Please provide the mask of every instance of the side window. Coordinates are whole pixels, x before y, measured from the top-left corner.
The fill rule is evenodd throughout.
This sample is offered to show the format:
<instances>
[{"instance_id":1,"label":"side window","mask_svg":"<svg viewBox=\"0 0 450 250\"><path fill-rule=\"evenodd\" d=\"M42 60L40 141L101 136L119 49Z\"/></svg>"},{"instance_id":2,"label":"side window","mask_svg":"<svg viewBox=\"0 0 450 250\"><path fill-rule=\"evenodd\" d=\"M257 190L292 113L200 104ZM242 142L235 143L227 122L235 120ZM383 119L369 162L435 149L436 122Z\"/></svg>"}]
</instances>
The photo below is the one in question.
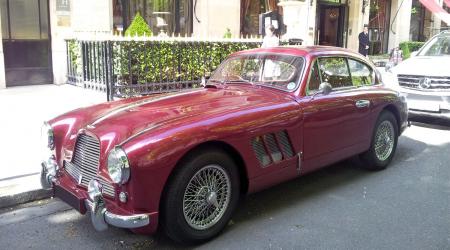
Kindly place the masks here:
<instances>
[{"instance_id":1,"label":"side window","mask_svg":"<svg viewBox=\"0 0 450 250\"><path fill-rule=\"evenodd\" d=\"M320 79L319 71L317 61L316 61L312 67L311 69L310 76L308 84L307 93L307 95L311 94L313 92L318 90L321 82Z\"/></svg>"},{"instance_id":2,"label":"side window","mask_svg":"<svg viewBox=\"0 0 450 250\"><path fill-rule=\"evenodd\" d=\"M351 73L352 83L353 81L353 86L366 86L373 85L374 83L374 76L373 71L370 67L363 63L352 59L348 59L348 62Z\"/></svg>"},{"instance_id":3,"label":"side window","mask_svg":"<svg viewBox=\"0 0 450 250\"><path fill-rule=\"evenodd\" d=\"M319 58L318 61L322 82L326 82L330 84L333 89L345 87L349 87L353 86L348 67L346 59L341 57L331 57L329 58Z\"/></svg>"}]
</instances>

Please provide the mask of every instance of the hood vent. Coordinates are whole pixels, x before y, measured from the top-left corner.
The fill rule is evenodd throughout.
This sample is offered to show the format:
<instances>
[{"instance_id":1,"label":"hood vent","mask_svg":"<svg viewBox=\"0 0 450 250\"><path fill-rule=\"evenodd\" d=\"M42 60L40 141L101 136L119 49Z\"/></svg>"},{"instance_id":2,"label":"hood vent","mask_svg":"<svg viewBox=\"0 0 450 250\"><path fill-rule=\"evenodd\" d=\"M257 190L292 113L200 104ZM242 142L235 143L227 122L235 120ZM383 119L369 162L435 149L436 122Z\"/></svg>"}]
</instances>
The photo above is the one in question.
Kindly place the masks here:
<instances>
[{"instance_id":1,"label":"hood vent","mask_svg":"<svg viewBox=\"0 0 450 250\"><path fill-rule=\"evenodd\" d=\"M271 133L256 137L252 139L252 147L254 151L256 156L262 167L266 167L272 163L276 163L289 158L293 157L292 145L289 140L287 132L285 130L274 133Z\"/></svg>"}]
</instances>

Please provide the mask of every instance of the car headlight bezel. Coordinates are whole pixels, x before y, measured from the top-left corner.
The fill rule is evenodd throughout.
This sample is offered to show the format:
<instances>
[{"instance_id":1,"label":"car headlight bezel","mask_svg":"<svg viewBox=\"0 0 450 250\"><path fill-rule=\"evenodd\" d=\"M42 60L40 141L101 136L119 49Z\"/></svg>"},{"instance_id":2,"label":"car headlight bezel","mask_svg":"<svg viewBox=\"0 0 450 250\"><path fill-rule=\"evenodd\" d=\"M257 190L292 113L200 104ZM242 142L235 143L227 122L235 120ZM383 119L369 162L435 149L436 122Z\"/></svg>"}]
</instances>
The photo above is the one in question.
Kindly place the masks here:
<instances>
[{"instance_id":1,"label":"car headlight bezel","mask_svg":"<svg viewBox=\"0 0 450 250\"><path fill-rule=\"evenodd\" d=\"M127 183L130 177L130 166L128 158L124 150L120 147L117 146L111 150L108 155L107 162L107 167L108 173L112 181L116 184L123 184Z\"/></svg>"},{"instance_id":2,"label":"car headlight bezel","mask_svg":"<svg viewBox=\"0 0 450 250\"><path fill-rule=\"evenodd\" d=\"M51 150L53 150L55 149L54 136L53 128L51 126L48 122L44 122L41 129L41 135L44 146Z\"/></svg>"}]
</instances>

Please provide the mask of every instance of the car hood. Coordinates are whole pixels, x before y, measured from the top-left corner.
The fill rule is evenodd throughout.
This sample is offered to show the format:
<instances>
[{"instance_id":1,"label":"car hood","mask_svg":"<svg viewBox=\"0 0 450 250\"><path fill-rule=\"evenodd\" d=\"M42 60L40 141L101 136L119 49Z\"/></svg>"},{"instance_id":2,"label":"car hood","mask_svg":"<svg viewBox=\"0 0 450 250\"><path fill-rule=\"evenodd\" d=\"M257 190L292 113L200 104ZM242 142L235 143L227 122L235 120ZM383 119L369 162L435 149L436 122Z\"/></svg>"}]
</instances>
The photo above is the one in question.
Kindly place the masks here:
<instances>
[{"instance_id":1,"label":"car hood","mask_svg":"<svg viewBox=\"0 0 450 250\"><path fill-rule=\"evenodd\" d=\"M107 141L108 147L122 143L128 139L153 129L170 126L173 124L181 124L188 125L193 120L197 121L220 117L231 114L236 114L241 111L261 108L285 104L294 102L293 97L285 93L278 91L256 86L230 86L223 88L207 88L181 93L157 95L136 99L120 101L116 103L104 104L82 109L75 112L77 114L72 116L83 121L78 126L78 130L83 129L93 134L99 138L102 144ZM78 132L73 130L72 135ZM69 112L66 117L71 116Z\"/></svg>"},{"instance_id":2,"label":"car hood","mask_svg":"<svg viewBox=\"0 0 450 250\"><path fill-rule=\"evenodd\" d=\"M408 59L399 64L391 70L396 74L412 75L435 76L450 76L450 73L448 69L448 65L450 64L450 56L417 56Z\"/></svg>"}]
</instances>

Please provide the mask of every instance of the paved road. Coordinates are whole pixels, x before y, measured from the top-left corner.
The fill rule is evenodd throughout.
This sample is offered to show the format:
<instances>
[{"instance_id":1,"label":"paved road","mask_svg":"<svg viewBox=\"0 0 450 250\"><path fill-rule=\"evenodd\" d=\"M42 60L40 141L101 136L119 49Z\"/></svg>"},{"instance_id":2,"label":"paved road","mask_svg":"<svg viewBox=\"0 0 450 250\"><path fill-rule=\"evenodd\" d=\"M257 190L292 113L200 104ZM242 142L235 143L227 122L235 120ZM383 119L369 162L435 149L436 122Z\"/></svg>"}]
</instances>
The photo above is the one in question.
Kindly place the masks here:
<instances>
[{"instance_id":1,"label":"paved road","mask_svg":"<svg viewBox=\"0 0 450 250\"><path fill-rule=\"evenodd\" d=\"M390 168L380 172L369 172L356 168L349 160L320 171L250 196L239 207L237 213L230 224L220 236L211 242L198 246L199 249L407 249L450 249L450 127L424 126L411 126L400 139L397 153ZM102 233L94 231L88 217L82 216L61 202L55 199L6 210L0 211L0 249L129 249L175 248L179 247L160 234L149 236L135 235L126 230L112 229Z\"/></svg>"}]
</instances>

